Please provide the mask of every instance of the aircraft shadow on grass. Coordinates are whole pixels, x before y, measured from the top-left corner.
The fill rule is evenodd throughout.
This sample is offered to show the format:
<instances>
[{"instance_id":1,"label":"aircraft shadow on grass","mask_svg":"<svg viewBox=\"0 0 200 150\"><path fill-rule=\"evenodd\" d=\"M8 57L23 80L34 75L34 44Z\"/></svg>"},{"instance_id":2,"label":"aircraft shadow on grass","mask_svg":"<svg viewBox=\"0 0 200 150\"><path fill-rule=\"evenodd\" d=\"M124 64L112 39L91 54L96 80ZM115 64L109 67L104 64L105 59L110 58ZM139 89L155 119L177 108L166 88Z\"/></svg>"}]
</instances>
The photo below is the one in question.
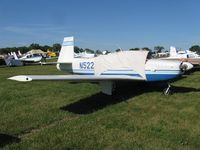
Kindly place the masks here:
<instances>
[{"instance_id":1,"label":"aircraft shadow on grass","mask_svg":"<svg viewBox=\"0 0 200 150\"><path fill-rule=\"evenodd\" d=\"M125 84L121 85L118 86L120 87L116 87L116 91L115 91L114 95L110 96L103 94L100 92L93 95L89 97L81 99L80 100L76 102L60 108L62 110L71 112L77 114L89 114L104 108L104 107L122 102L134 97L142 94L145 93L157 91L162 93L165 87L166 88L167 87L166 83L132 83ZM172 89L173 93L179 93L196 92L200 92L200 89L191 88L187 87L182 87L172 86Z\"/></svg>"},{"instance_id":2,"label":"aircraft shadow on grass","mask_svg":"<svg viewBox=\"0 0 200 150\"><path fill-rule=\"evenodd\" d=\"M6 134L1 134L0 132L0 149L9 144L16 143L20 142L21 141L20 138L10 135Z\"/></svg>"}]
</instances>

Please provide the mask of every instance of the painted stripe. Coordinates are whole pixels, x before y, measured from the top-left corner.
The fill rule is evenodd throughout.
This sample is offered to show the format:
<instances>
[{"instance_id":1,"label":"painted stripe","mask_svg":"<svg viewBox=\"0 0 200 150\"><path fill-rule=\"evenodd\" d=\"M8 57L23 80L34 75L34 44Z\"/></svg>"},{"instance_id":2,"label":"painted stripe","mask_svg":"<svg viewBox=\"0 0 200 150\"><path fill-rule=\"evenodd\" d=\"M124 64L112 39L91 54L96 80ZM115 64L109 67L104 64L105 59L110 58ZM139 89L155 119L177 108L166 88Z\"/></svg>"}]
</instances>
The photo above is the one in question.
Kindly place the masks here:
<instances>
[{"instance_id":1,"label":"painted stripe","mask_svg":"<svg viewBox=\"0 0 200 150\"><path fill-rule=\"evenodd\" d=\"M106 71L135 71L130 69L127 70L123 69L125 70L121 69L123 70L113 70L109 69Z\"/></svg>"},{"instance_id":2,"label":"painted stripe","mask_svg":"<svg viewBox=\"0 0 200 150\"><path fill-rule=\"evenodd\" d=\"M180 74L180 70L159 70L155 71L145 70L145 74ZM131 71L129 70L108 70L110 71L105 71L104 74L106 73L107 74L138 74L138 73L132 70ZM79 72L85 72L94 73L94 70L92 69L74 69L74 72L78 73Z\"/></svg>"},{"instance_id":3,"label":"painted stripe","mask_svg":"<svg viewBox=\"0 0 200 150\"><path fill-rule=\"evenodd\" d=\"M163 81L172 79L176 78L180 76L180 74L146 74L146 77L147 81Z\"/></svg>"},{"instance_id":4,"label":"painted stripe","mask_svg":"<svg viewBox=\"0 0 200 150\"><path fill-rule=\"evenodd\" d=\"M137 74L121 74L123 73L119 74L109 73L103 73L100 75L121 75L132 76L143 77L141 75Z\"/></svg>"},{"instance_id":5,"label":"painted stripe","mask_svg":"<svg viewBox=\"0 0 200 150\"><path fill-rule=\"evenodd\" d=\"M74 42L72 41L64 41L62 45L63 46L73 46L74 44Z\"/></svg>"},{"instance_id":6,"label":"painted stripe","mask_svg":"<svg viewBox=\"0 0 200 150\"><path fill-rule=\"evenodd\" d=\"M178 71L155 71L157 72L149 71L145 71L145 74L180 74L182 72Z\"/></svg>"},{"instance_id":7,"label":"painted stripe","mask_svg":"<svg viewBox=\"0 0 200 150\"><path fill-rule=\"evenodd\" d=\"M109 69L106 71L119 71L120 72L129 71L136 72L133 70L109 70ZM74 69L72 70L81 71L86 71L90 70L94 71L94 69ZM159 71L181 71L179 70L156 70L156 72ZM152 70L144 70L146 71L150 71ZM153 72L154 71L152 71L152 72Z\"/></svg>"},{"instance_id":8,"label":"painted stripe","mask_svg":"<svg viewBox=\"0 0 200 150\"><path fill-rule=\"evenodd\" d=\"M75 71L94 71L94 69L72 69Z\"/></svg>"},{"instance_id":9,"label":"painted stripe","mask_svg":"<svg viewBox=\"0 0 200 150\"><path fill-rule=\"evenodd\" d=\"M181 71L179 70L155 70L158 71ZM147 71L152 71L150 70L144 70Z\"/></svg>"},{"instance_id":10,"label":"painted stripe","mask_svg":"<svg viewBox=\"0 0 200 150\"><path fill-rule=\"evenodd\" d=\"M147 81L163 81L172 79L176 78L180 76L180 74L146 74L146 77ZM129 76L142 77L138 74L101 74L104 75L117 75L115 76L120 75ZM85 72L83 73L78 73L76 74L83 75L94 75L94 73L89 73Z\"/></svg>"},{"instance_id":11,"label":"painted stripe","mask_svg":"<svg viewBox=\"0 0 200 150\"><path fill-rule=\"evenodd\" d=\"M176 78L181 75L180 72L175 70L174 72L170 71L171 72L167 71L161 72L163 71L158 72L158 71L156 72L146 71L146 77L147 81L161 81L168 80ZM118 71L118 74L116 71L115 73L111 71L109 72L105 72L101 75L117 75L115 76L119 75L130 76L141 77L140 75L136 73L132 73L132 74L130 73ZM94 71L78 70L80 71L74 71L75 74L88 75L94 75Z\"/></svg>"}]
</instances>

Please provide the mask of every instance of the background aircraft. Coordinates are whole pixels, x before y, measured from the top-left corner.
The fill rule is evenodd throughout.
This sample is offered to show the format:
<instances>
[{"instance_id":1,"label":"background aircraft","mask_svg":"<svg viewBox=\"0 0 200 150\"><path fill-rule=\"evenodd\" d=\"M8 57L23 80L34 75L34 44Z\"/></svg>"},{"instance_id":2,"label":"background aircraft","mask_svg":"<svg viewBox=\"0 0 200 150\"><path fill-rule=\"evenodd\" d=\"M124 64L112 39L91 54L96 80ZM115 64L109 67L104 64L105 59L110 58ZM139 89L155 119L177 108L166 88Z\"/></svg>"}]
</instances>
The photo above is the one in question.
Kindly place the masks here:
<instances>
[{"instance_id":1,"label":"background aircraft","mask_svg":"<svg viewBox=\"0 0 200 150\"><path fill-rule=\"evenodd\" d=\"M23 54L22 55L20 51L18 51L18 55L14 52L8 53L8 55L4 57L5 62L7 66L22 66L27 63L33 63L40 62L42 60L42 56L37 54L33 54L27 53Z\"/></svg>"},{"instance_id":2,"label":"background aircraft","mask_svg":"<svg viewBox=\"0 0 200 150\"><path fill-rule=\"evenodd\" d=\"M74 58L74 37L65 37L62 46L58 60L57 65L58 70L66 71L71 73L75 75L23 75L11 77L8 79L20 81L45 80L66 80L78 82L82 81L97 82L102 86L102 92L106 94L111 95L113 90L114 84L117 81L143 81L147 82L158 81L165 81L173 79L178 77L183 74L185 70L189 70L193 67L190 63L178 61L162 60L156 59L158 60L151 59L147 61L147 57L148 51L122 51L99 56L90 58ZM165 94L168 94L170 91L170 84L166 90L165 89Z\"/></svg>"},{"instance_id":3,"label":"background aircraft","mask_svg":"<svg viewBox=\"0 0 200 150\"><path fill-rule=\"evenodd\" d=\"M95 54L87 53L85 50L84 52L76 53L74 53L74 57L77 58L91 58L95 57Z\"/></svg>"},{"instance_id":4,"label":"background aircraft","mask_svg":"<svg viewBox=\"0 0 200 150\"><path fill-rule=\"evenodd\" d=\"M13 55L11 51L11 54L9 54L6 56L4 56L4 60L7 66L11 67L12 66L23 66L23 62L19 61L21 60L16 60Z\"/></svg>"},{"instance_id":5,"label":"background aircraft","mask_svg":"<svg viewBox=\"0 0 200 150\"><path fill-rule=\"evenodd\" d=\"M162 59L173 60L179 60L183 62L188 62L192 64L197 67L200 67L200 55L199 55L195 52L194 52L187 50L182 50L178 51L175 47L171 46L170 49L170 56L166 58L162 58Z\"/></svg>"},{"instance_id":6,"label":"background aircraft","mask_svg":"<svg viewBox=\"0 0 200 150\"><path fill-rule=\"evenodd\" d=\"M175 47L171 46L170 49L170 56L168 57L173 58L200 58L200 56L195 52L193 52L189 50L180 50L178 51Z\"/></svg>"},{"instance_id":7,"label":"background aircraft","mask_svg":"<svg viewBox=\"0 0 200 150\"><path fill-rule=\"evenodd\" d=\"M27 53L22 55L22 53L20 57L17 56L15 52L14 53L14 58L17 60L19 60L23 62L38 62L42 60L42 56L38 54L33 54Z\"/></svg>"}]
</instances>

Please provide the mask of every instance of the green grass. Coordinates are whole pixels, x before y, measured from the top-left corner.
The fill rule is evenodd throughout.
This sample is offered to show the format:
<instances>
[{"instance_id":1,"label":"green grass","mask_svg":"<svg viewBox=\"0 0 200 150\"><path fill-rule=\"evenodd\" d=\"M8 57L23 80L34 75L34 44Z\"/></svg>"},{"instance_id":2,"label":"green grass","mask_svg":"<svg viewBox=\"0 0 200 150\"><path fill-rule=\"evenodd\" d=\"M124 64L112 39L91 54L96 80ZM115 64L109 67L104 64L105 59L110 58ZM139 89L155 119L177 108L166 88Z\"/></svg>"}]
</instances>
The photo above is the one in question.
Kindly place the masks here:
<instances>
[{"instance_id":1,"label":"green grass","mask_svg":"<svg viewBox=\"0 0 200 150\"><path fill-rule=\"evenodd\" d=\"M97 84L83 83L73 84L66 81L56 81L32 82L24 83L7 80L9 76L24 74L65 74L62 72L58 72L54 66L26 66L24 67L0 68L0 147L4 149L99 149L200 149L200 72L194 72L184 78L173 83L174 87L174 94L169 96L162 95L163 86L147 84L125 85L117 89L116 95L112 96L106 96L100 93L100 88Z\"/></svg>"},{"instance_id":2,"label":"green grass","mask_svg":"<svg viewBox=\"0 0 200 150\"><path fill-rule=\"evenodd\" d=\"M46 62L57 62L58 58L59 57L51 57L49 60L47 57Z\"/></svg>"}]
</instances>

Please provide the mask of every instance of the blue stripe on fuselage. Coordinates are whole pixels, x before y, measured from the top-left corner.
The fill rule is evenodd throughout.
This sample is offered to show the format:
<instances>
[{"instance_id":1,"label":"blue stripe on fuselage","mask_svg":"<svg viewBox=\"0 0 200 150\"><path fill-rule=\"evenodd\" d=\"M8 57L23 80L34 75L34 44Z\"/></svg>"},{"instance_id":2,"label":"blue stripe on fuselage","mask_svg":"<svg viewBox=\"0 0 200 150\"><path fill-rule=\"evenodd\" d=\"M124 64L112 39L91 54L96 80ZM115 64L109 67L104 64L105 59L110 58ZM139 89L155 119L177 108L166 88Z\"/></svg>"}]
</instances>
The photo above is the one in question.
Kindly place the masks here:
<instances>
[{"instance_id":1,"label":"blue stripe on fuselage","mask_svg":"<svg viewBox=\"0 0 200 150\"><path fill-rule=\"evenodd\" d=\"M160 81L169 80L179 77L181 74L179 70L162 70L154 72L147 70L145 72L147 81ZM140 77L142 76L135 72L134 71L130 72L130 70L114 70L112 70L107 71L101 74L104 75L116 75L133 76ZM75 69L74 72L75 74L88 75L94 75L94 70L83 70Z\"/></svg>"},{"instance_id":2,"label":"blue stripe on fuselage","mask_svg":"<svg viewBox=\"0 0 200 150\"><path fill-rule=\"evenodd\" d=\"M100 75L122 75L131 76L142 77L142 76L138 74L134 74L120 73L103 73Z\"/></svg>"},{"instance_id":3,"label":"blue stripe on fuselage","mask_svg":"<svg viewBox=\"0 0 200 150\"><path fill-rule=\"evenodd\" d=\"M176 78L180 76L180 74L146 74L146 77L147 81L161 81L170 80Z\"/></svg>"}]
</instances>

